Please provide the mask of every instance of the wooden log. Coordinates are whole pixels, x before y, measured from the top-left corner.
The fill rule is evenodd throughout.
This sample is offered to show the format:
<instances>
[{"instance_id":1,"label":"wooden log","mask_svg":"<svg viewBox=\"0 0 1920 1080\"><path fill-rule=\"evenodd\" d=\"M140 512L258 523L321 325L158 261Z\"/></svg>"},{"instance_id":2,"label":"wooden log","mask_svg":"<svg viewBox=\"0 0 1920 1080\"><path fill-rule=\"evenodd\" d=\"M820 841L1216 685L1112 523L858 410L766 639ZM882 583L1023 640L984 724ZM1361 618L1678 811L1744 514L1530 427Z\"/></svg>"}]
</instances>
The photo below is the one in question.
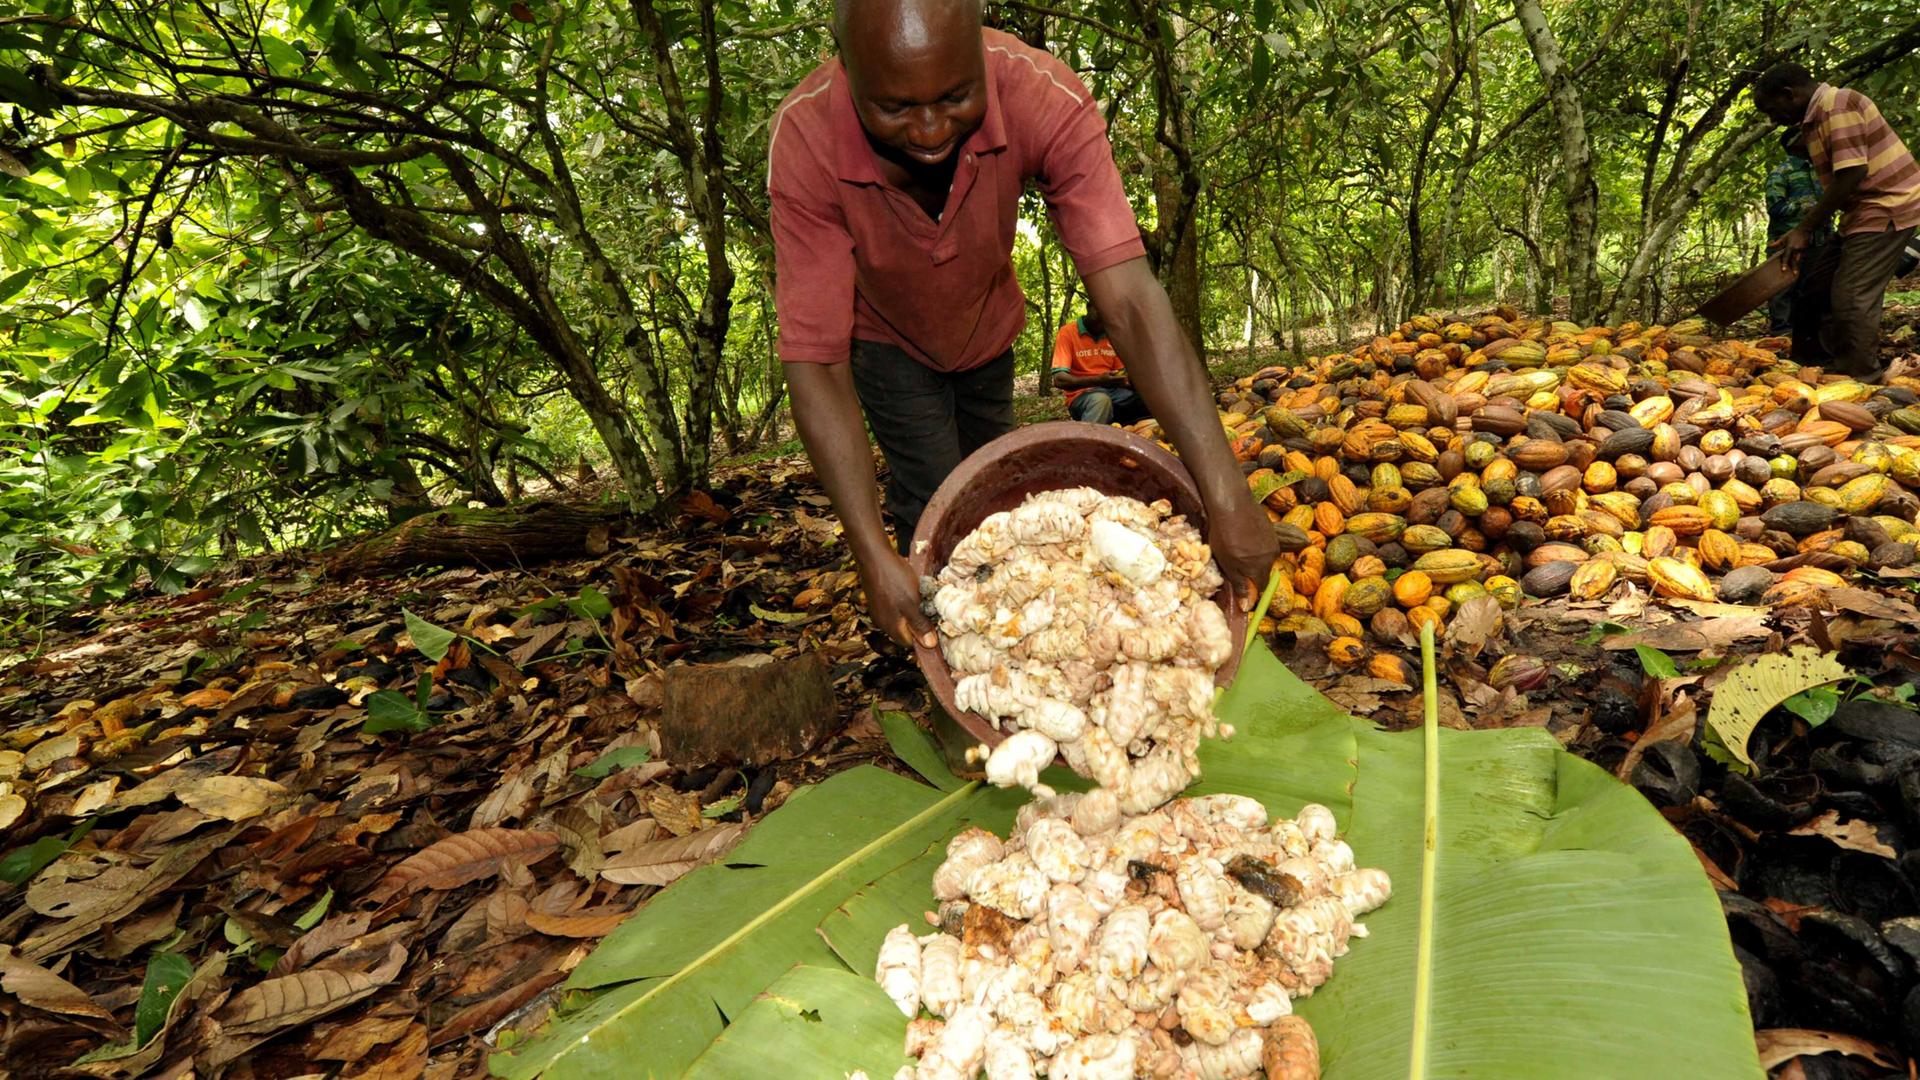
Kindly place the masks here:
<instances>
[{"instance_id":1,"label":"wooden log","mask_svg":"<svg viewBox=\"0 0 1920 1080\"><path fill-rule=\"evenodd\" d=\"M597 507L538 502L503 508L447 508L413 518L391 530L352 545L331 556L325 568L329 576L343 578L389 574L419 567L469 565L492 568L528 565L554 559L605 553L610 531L625 515Z\"/></svg>"}]
</instances>

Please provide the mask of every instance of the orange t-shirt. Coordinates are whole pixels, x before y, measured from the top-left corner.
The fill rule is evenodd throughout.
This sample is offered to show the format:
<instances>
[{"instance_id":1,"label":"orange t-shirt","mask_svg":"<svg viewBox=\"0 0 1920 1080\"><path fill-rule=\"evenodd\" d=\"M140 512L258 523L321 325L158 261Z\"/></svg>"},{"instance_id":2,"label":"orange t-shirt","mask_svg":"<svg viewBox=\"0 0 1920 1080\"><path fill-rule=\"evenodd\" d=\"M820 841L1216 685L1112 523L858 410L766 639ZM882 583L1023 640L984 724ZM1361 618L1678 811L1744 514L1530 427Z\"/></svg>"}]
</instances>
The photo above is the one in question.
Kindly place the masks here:
<instances>
[{"instance_id":1,"label":"orange t-shirt","mask_svg":"<svg viewBox=\"0 0 1920 1080\"><path fill-rule=\"evenodd\" d=\"M1124 366L1107 337L1094 338L1085 332L1084 320L1076 320L1061 327L1056 338L1051 366L1054 373L1069 373L1081 376L1094 376L1110 374L1124 370ZM1067 392L1066 399L1070 403L1088 388Z\"/></svg>"}]
</instances>

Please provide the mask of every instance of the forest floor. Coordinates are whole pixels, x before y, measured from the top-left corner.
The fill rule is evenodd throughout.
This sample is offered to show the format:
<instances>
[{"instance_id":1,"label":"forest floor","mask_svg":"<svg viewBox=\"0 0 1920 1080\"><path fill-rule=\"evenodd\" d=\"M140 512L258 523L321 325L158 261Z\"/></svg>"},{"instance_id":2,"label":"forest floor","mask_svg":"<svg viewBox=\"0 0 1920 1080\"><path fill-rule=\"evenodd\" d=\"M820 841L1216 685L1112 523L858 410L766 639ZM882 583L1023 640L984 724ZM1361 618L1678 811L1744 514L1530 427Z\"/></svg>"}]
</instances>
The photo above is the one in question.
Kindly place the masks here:
<instances>
[{"instance_id":1,"label":"forest floor","mask_svg":"<svg viewBox=\"0 0 1920 1080\"><path fill-rule=\"evenodd\" d=\"M193 592L66 611L0 660L0 781L30 777L31 801L0 794L0 1058L18 1075L185 1075L478 1076L501 1031L534 1027L595 943L663 886L722 853L797 787L862 762L910 773L890 752L881 715L931 716L925 683L908 658L863 622L856 571L806 460L793 455L727 467L666 526L612 537L604 553L520 569L447 569L399 578L332 580L316 554L291 553L230 566ZM1776 806L1793 801L1791 828L1755 829L1690 754L1646 754L1653 743L1697 744L1705 694L1735 666L1724 659L1815 641L1884 685L1920 683L1920 614L1899 582L1852 591L1830 615L1652 603L1639 591L1612 603L1535 603L1510 616L1503 634L1458 639L1441 679L1441 722L1465 728L1535 726L1645 789L1698 848L1734 919L1799 926L1829 908L1869 928L1920 912L1911 860L1895 858L1907 821L1860 798L1834 809L1766 781L1745 785ZM835 704L827 724L745 738L719 759L698 739L699 702L670 694L682 664L723 664L740 671L817 656ZM1834 1029L1889 1065L1898 1059L1898 1004L1805 1005L1788 985L1805 974L1781 969L1765 1027ZM1335 669L1312 643L1272 642L1284 661L1344 707L1393 728L1419 722L1413 688ZM1560 674L1530 696L1488 686L1486 669L1520 639ZM1807 733L1776 720L1758 736L1780 749L1781 778L1806 772ZM1920 742L1914 723L1873 712L1882 738ZM1920 325L1919 296L1889 315L1890 334ZM1058 397L1022 404L1023 419L1046 416ZM1857 887L1857 858L1874 860L1864 898Z\"/></svg>"}]
</instances>

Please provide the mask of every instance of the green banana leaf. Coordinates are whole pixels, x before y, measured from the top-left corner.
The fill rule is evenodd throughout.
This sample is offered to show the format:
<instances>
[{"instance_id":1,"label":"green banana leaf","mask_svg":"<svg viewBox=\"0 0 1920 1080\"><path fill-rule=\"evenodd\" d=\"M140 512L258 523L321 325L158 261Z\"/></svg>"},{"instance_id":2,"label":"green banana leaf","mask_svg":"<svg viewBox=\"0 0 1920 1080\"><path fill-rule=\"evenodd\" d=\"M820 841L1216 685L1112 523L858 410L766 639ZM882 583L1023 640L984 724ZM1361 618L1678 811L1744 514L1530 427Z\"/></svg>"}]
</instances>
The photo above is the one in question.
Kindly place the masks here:
<instances>
[{"instance_id":1,"label":"green banana leaf","mask_svg":"<svg viewBox=\"0 0 1920 1080\"><path fill-rule=\"evenodd\" d=\"M1339 710L1256 646L1219 710L1239 734L1203 750L1204 778L1194 792L1239 791L1288 816L1309 800L1330 806L1363 864L1388 869L1396 890L1320 992L1295 1004L1318 1033L1328 1080L1676 1076L1760 1078L1741 979L1715 896L1688 846L1639 795L1535 730L1384 732ZM492 1057L492 1070L504 1077L762 1076L773 1067L795 1077L839 1077L857 1067L882 1080L898 1068L905 1021L867 977L886 929L905 921L920 925L945 839L970 824L1005 832L1023 795L968 785L947 793L866 766L796 794L720 863L689 873L611 935L575 972L568 986L600 995L529 1043ZM1434 835L1430 890L1423 890L1423 836ZM1426 740L1438 746L1431 775Z\"/></svg>"}]
</instances>

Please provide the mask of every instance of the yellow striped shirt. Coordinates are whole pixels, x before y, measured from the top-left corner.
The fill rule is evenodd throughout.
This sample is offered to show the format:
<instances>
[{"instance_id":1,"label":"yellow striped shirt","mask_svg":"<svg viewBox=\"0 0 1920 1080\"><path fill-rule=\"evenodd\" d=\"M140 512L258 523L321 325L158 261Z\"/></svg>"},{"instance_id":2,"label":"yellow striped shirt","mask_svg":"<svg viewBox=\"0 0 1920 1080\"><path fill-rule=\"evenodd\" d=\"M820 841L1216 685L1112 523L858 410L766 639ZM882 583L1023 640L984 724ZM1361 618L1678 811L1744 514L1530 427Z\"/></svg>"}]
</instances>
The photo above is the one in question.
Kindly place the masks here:
<instances>
[{"instance_id":1,"label":"yellow striped shirt","mask_svg":"<svg viewBox=\"0 0 1920 1080\"><path fill-rule=\"evenodd\" d=\"M1840 220L1840 235L1887 231L1920 225L1920 166L1870 98L1856 91L1821 83L1816 89L1803 121L1809 155L1823 186L1830 185L1836 170L1865 166L1868 173Z\"/></svg>"}]
</instances>

